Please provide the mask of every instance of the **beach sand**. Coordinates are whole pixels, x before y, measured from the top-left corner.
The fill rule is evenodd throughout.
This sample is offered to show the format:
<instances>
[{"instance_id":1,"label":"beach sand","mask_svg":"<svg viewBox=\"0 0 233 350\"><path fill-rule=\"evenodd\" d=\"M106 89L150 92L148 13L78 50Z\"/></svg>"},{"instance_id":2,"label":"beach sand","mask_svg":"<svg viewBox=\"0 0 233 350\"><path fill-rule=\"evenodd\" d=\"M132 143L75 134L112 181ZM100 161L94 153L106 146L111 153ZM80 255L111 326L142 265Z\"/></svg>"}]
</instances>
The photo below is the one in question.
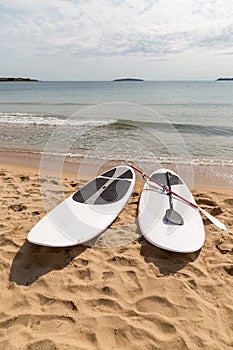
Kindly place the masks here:
<instances>
[{"instance_id":1,"label":"beach sand","mask_svg":"<svg viewBox=\"0 0 233 350\"><path fill-rule=\"evenodd\" d=\"M0 236L0 349L14 350L19 349L70 349L118 349L154 349L209 349L213 350L233 349L233 343L233 190L225 188L195 188L193 192L198 204L223 221L229 230L222 232L205 219L206 240L202 250L191 254L172 253L152 246L140 235L136 220L141 182L138 183L128 204L120 215L95 246L87 246L81 245L69 248L50 248L33 245L26 241L27 233L46 213L40 190L38 169L0 164L1 209ZM78 188L77 179L71 174L65 174L62 183L63 192L66 197ZM48 183L49 193L55 203L59 195L60 187L54 176L50 173L44 181ZM107 238L109 234L117 235L116 241Z\"/></svg>"}]
</instances>

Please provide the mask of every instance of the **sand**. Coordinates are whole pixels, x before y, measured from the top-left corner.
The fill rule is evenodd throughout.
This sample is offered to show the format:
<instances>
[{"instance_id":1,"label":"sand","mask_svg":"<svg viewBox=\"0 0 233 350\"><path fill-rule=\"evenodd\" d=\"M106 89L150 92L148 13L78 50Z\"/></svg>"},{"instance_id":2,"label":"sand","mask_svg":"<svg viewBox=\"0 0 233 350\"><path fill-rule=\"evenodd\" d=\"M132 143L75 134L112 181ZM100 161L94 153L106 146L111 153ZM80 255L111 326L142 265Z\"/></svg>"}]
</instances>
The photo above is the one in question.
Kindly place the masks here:
<instances>
[{"instance_id":1,"label":"sand","mask_svg":"<svg viewBox=\"0 0 233 350\"><path fill-rule=\"evenodd\" d=\"M171 253L152 246L141 236L137 226L136 217L141 183L138 183L129 203L105 234L94 246L79 246L59 249L42 247L30 244L26 240L27 234L32 227L46 212L40 190L38 170L1 164L0 169L1 209L0 236L0 349L70 349L131 349L135 350L148 349L233 349L233 343L233 193L233 189L209 188L194 188L194 195L199 205L223 221L228 228L226 232L221 231L205 219L206 242L202 249L196 253L188 254ZM48 183L48 192L54 203L58 200L60 188L56 179L51 174L43 181ZM66 197L80 186L71 174L65 174L62 185L63 192ZM108 239L108 234L112 234L112 239Z\"/></svg>"}]
</instances>

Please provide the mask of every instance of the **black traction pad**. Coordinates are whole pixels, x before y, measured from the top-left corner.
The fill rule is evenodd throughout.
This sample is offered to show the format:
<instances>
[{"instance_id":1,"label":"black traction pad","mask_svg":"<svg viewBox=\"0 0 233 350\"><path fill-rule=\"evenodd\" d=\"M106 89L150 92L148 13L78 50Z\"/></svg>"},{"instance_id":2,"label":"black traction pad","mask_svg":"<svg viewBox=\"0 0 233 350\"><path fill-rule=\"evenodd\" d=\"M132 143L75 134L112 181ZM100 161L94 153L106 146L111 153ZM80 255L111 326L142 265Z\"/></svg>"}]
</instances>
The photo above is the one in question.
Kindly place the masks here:
<instances>
[{"instance_id":1,"label":"black traction pad","mask_svg":"<svg viewBox=\"0 0 233 350\"><path fill-rule=\"evenodd\" d=\"M124 172L120 175L118 175L121 169L119 168L114 168L110 170L105 173L104 173L100 176L112 178L127 179L131 179L133 178L133 174L131 170L129 169Z\"/></svg>"},{"instance_id":2,"label":"black traction pad","mask_svg":"<svg viewBox=\"0 0 233 350\"><path fill-rule=\"evenodd\" d=\"M123 198L127 191L130 186L130 182L126 180L127 181L124 181L114 180L99 196L94 203L95 204L107 204L111 202L112 203L116 202Z\"/></svg>"},{"instance_id":3,"label":"black traction pad","mask_svg":"<svg viewBox=\"0 0 233 350\"><path fill-rule=\"evenodd\" d=\"M165 185L167 184L167 180L166 173L156 173L157 174L153 174L151 177L158 182L163 185ZM172 186L180 184L184 184L183 183L178 176L175 175L170 173L169 180L170 178L170 185Z\"/></svg>"},{"instance_id":4,"label":"black traction pad","mask_svg":"<svg viewBox=\"0 0 233 350\"><path fill-rule=\"evenodd\" d=\"M114 173L115 175L116 169L117 168L114 168L110 170L105 173L104 173L100 176L107 177L113 177Z\"/></svg>"},{"instance_id":5,"label":"black traction pad","mask_svg":"<svg viewBox=\"0 0 233 350\"><path fill-rule=\"evenodd\" d=\"M118 201L123 198L127 191L130 186L131 182L127 180L113 180L100 177L95 179L83 187L72 196L73 200L80 203L93 204L97 205L104 204L114 203ZM91 197L95 195L99 190L99 196L93 200Z\"/></svg>"},{"instance_id":6,"label":"black traction pad","mask_svg":"<svg viewBox=\"0 0 233 350\"><path fill-rule=\"evenodd\" d=\"M132 179L133 177L132 171L131 170L127 170L127 171L122 174L123 175L118 176L119 179Z\"/></svg>"},{"instance_id":7,"label":"black traction pad","mask_svg":"<svg viewBox=\"0 0 233 350\"><path fill-rule=\"evenodd\" d=\"M89 183L76 192L73 196L73 200L77 202L84 203L95 193L109 181L109 179L99 177L93 180Z\"/></svg>"}]
</instances>

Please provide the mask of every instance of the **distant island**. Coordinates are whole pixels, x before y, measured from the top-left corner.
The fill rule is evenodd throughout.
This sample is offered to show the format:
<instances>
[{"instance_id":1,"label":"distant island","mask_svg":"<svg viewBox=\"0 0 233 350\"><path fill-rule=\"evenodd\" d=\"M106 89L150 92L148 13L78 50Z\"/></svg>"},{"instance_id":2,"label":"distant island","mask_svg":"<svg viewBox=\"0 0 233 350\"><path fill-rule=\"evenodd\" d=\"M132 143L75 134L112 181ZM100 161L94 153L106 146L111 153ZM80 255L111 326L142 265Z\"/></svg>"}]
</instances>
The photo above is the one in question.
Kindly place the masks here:
<instances>
[{"instance_id":1,"label":"distant island","mask_svg":"<svg viewBox=\"0 0 233 350\"><path fill-rule=\"evenodd\" d=\"M221 78L223 77L216 79L216 81L233 81L233 78Z\"/></svg>"},{"instance_id":2,"label":"distant island","mask_svg":"<svg viewBox=\"0 0 233 350\"><path fill-rule=\"evenodd\" d=\"M122 78L118 79L114 79L113 82L132 82L130 81L134 82L141 81L145 81L143 79L129 78Z\"/></svg>"},{"instance_id":3,"label":"distant island","mask_svg":"<svg viewBox=\"0 0 233 350\"><path fill-rule=\"evenodd\" d=\"M0 82L39 82L39 80L35 79L25 78L17 77L19 78L11 77L0 77Z\"/></svg>"}]
</instances>

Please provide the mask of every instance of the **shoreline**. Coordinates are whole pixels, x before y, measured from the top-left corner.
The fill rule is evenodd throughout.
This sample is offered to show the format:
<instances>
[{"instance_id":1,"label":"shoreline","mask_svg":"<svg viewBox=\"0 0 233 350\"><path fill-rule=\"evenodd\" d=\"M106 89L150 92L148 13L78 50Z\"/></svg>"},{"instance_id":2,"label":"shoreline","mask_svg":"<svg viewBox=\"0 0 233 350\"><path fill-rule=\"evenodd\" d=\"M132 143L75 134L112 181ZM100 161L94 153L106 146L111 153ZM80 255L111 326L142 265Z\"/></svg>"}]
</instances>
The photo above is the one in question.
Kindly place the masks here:
<instances>
[{"instance_id":1,"label":"shoreline","mask_svg":"<svg viewBox=\"0 0 233 350\"><path fill-rule=\"evenodd\" d=\"M59 190L62 191L64 190L64 182L69 181L73 181L71 182L83 185L91 180L93 177L98 175L102 172L107 170L111 167L117 166L113 161L112 164L104 167L94 176L90 168L81 173L81 176L77 176L78 174L78 168L75 169L74 166L69 166L64 168L61 173L51 167L46 169L40 172L39 166L35 165L39 165L37 160L37 163L29 164L27 159L25 163L24 160L19 160L16 165L11 159L11 162L3 162L0 159L0 172L7 172L19 174L24 174L21 176L28 176L25 174L33 175L36 179L36 181L42 181L50 179L58 185L60 186ZM203 184L203 183L194 186L191 190L195 199L195 194L204 192L205 193L217 193L221 199L222 198L231 196L233 197L233 190L231 187L217 186L213 186L207 183ZM135 192L140 193L142 188L144 184L144 181L141 176L136 173ZM77 190L79 186L74 188L73 193Z\"/></svg>"},{"instance_id":2,"label":"shoreline","mask_svg":"<svg viewBox=\"0 0 233 350\"><path fill-rule=\"evenodd\" d=\"M126 164L127 162L120 160L112 160L90 159L82 157L62 157L41 153L38 151L23 150L7 149L0 149L0 162L3 166L18 167L26 167L32 169L35 173L40 167L42 173L48 172L59 175L61 172L77 176L81 176L81 179L89 180L97 175L96 171L100 172L114 166L119 165ZM213 165L197 164L193 165L181 164L177 164L178 171L175 164L170 164L165 162L156 166L171 168L170 169L182 174L182 177L190 189L197 187L203 187L225 189L233 189L232 165L229 165L228 173L230 177L225 176L221 165ZM147 172L155 169L147 170L148 164L144 167ZM131 164L137 164L136 161ZM138 175L136 179L140 179Z\"/></svg>"}]
</instances>

